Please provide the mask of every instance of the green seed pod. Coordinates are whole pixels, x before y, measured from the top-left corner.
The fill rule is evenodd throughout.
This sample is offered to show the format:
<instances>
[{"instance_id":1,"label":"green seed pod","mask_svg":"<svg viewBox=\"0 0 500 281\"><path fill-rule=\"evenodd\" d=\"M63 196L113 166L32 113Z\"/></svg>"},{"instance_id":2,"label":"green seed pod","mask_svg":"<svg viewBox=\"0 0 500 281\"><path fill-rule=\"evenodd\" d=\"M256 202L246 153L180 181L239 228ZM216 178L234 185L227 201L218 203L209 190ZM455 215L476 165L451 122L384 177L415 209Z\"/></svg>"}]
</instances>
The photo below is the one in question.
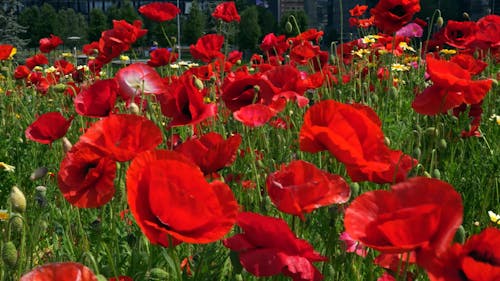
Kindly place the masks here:
<instances>
[{"instance_id":1,"label":"green seed pod","mask_svg":"<svg viewBox=\"0 0 500 281\"><path fill-rule=\"evenodd\" d=\"M465 242L465 230L463 226L461 225L460 225L455 234L454 239L455 242L462 244Z\"/></svg>"},{"instance_id":2,"label":"green seed pod","mask_svg":"<svg viewBox=\"0 0 500 281\"><path fill-rule=\"evenodd\" d=\"M168 280L168 279L170 276L170 274L166 271L164 269L158 268L154 268L149 271L149 275L150 279L148 280Z\"/></svg>"},{"instance_id":3,"label":"green seed pod","mask_svg":"<svg viewBox=\"0 0 500 281\"><path fill-rule=\"evenodd\" d=\"M437 168L433 170L432 173L432 177L437 179L441 179L441 174L439 170L439 168L438 170Z\"/></svg>"},{"instance_id":4,"label":"green seed pod","mask_svg":"<svg viewBox=\"0 0 500 281\"><path fill-rule=\"evenodd\" d=\"M439 143L439 148L443 149L443 150L447 148L447 143L445 139L441 139Z\"/></svg>"},{"instance_id":5,"label":"green seed pod","mask_svg":"<svg viewBox=\"0 0 500 281\"><path fill-rule=\"evenodd\" d=\"M13 186L10 196L10 201L12 206L12 210L19 213L24 213L26 209L26 199L23 193L17 186Z\"/></svg>"},{"instance_id":6,"label":"green seed pod","mask_svg":"<svg viewBox=\"0 0 500 281\"><path fill-rule=\"evenodd\" d=\"M351 198L355 198L359 195L360 189L360 187L359 183L355 182L356 183L352 183L350 187L351 187Z\"/></svg>"},{"instance_id":7,"label":"green seed pod","mask_svg":"<svg viewBox=\"0 0 500 281\"><path fill-rule=\"evenodd\" d=\"M291 33L293 31L293 27L291 23L289 22L291 21L287 21L285 25L285 29L287 33Z\"/></svg>"},{"instance_id":8,"label":"green seed pod","mask_svg":"<svg viewBox=\"0 0 500 281\"><path fill-rule=\"evenodd\" d=\"M2 250L2 258L3 262L8 268L13 269L14 269L17 263L18 257L18 255L16 247L12 241L8 241L3 245Z\"/></svg>"}]
</instances>

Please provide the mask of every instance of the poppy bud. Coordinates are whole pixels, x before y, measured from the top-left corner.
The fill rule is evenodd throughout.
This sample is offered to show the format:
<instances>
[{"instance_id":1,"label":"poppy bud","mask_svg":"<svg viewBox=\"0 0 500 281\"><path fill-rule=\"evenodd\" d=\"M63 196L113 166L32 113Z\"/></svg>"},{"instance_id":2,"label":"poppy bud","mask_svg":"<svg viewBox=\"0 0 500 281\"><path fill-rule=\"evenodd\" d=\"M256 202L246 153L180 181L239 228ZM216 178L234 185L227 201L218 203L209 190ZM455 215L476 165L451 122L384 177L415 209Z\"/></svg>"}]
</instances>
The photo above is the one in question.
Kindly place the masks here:
<instances>
[{"instance_id":1,"label":"poppy bud","mask_svg":"<svg viewBox=\"0 0 500 281\"><path fill-rule=\"evenodd\" d=\"M433 127L428 127L425 131L425 133L430 135L433 136L438 136L439 134L439 130L437 128Z\"/></svg>"},{"instance_id":2,"label":"poppy bud","mask_svg":"<svg viewBox=\"0 0 500 281\"><path fill-rule=\"evenodd\" d=\"M443 17L439 16L436 20L436 25L439 29L440 28L444 25L444 21Z\"/></svg>"},{"instance_id":3,"label":"poppy bud","mask_svg":"<svg viewBox=\"0 0 500 281\"><path fill-rule=\"evenodd\" d=\"M388 137L384 137L384 141L385 145L390 146L391 142L389 138Z\"/></svg>"},{"instance_id":4,"label":"poppy bud","mask_svg":"<svg viewBox=\"0 0 500 281\"><path fill-rule=\"evenodd\" d=\"M12 241L8 241L3 245L2 250L2 259L4 264L8 267L12 269L16 267L18 256L17 249Z\"/></svg>"},{"instance_id":5,"label":"poppy bud","mask_svg":"<svg viewBox=\"0 0 500 281\"><path fill-rule=\"evenodd\" d=\"M289 22L291 21L287 21L285 25L285 30L287 33L291 33L293 29L293 27L291 23Z\"/></svg>"},{"instance_id":6,"label":"poppy bud","mask_svg":"<svg viewBox=\"0 0 500 281\"><path fill-rule=\"evenodd\" d=\"M235 277L235 280L238 281L243 281L243 278L241 274L237 274Z\"/></svg>"},{"instance_id":7,"label":"poppy bud","mask_svg":"<svg viewBox=\"0 0 500 281\"><path fill-rule=\"evenodd\" d=\"M132 114L139 115L140 111L139 107L135 102L131 102L128 107L129 112Z\"/></svg>"},{"instance_id":8,"label":"poppy bud","mask_svg":"<svg viewBox=\"0 0 500 281\"><path fill-rule=\"evenodd\" d=\"M441 174L439 170L440 169L434 169L432 173L432 177L437 179L441 179Z\"/></svg>"},{"instance_id":9,"label":"poppy bud","mask_svg":"<svg viewBox=\"0 0 500 281\"><path fill-rule=\"evenodd\" d=\"M10 219L10 224L13 230L17 233L21 233L23 229L23 221L22 217L18 214L14 214Z\"/></svg>"},{"instance_id":10,"label":"poppy bud","mask_svg":"<svg viewBox=\"0 0 500 281\"><path fill-rule=\"evenodd\" d=\"M63 145L63 149L64 153L67 153L72 147L72 145L70 141L65 137L62 138Z\"/></svg>"},{"instance_id":11,"label":"poppy bud","mask_svg":"<svg viewBox=\"0 0 500 281\"><path fill-rule=\"evenodd\" d=\"M445 139L441 139L439 143L439 147L442 149L446 149L447 147L447 143Z\"/></svg>"},{"instance_id":12,"label":"poppy bud","mask_svg":"<svg viewBox=\"0 0 500 281\"><path fill-rule=\"evenodd\" d=\"M257 93L260 91L260 87L258 85L254 85L253 88L256 94Z\"/></svg>"},{"instance_id":13,"label":"poppy bud","mask_svg":"<svg viewBox=\"0 0 500 281\"><path fill-rule=\"evenodd\" d=\"M56 93L64 93L66 91L67 87L67 85L59 83L59 84L54 85L53 88Z\"/></svg>"},{"instance_id":14,"label":"poppy bud","mask_svg":"<svg viewBox=\"0 0 500 281\"><path fill-rule=\"evenodd\" d=\"M458 243L463 244L465 241L465 230L463 226L461 225L460 225L457 230L454 237L454 241Z\"/></svg>"},{"instance_id":15,"label":"poppy bud","mask_svg":"<svg viewBox=\"0 0 500 281\"><path fill-rule=\"evenodd\" d=\"M108 279L102 275L100 274L96 276L97 280L98 281L107 281Z\"/></svg>"},{"instance_id":16,"label":"poppy bud","mask_svg":"<svg viewBox=\"0 0 500 281\"><path fill-rule=\"evenodd\" d=\"M30 180L34 181L35 180L39 179L45 176L48 172L48 168L44 167L40 167L36 169L36 170L32 172L30 176Z\"/></svg>"},{"instance_id":17,"label":"poppy bud","mask_svg":"<svg viewBox=\"0 0 500 281\"><path fill-rule=\"evenodd\" d=\"M177 38L173 36L170 38L170 39L173 44L175 44L177 42Z\"/></svg>"},{"instance_id":18,"label":"poppy bud","mask_svg":"<svg viewBox=\"0 0 500 281\"><path fill-rule=\"evenodd\" d=\"M12 206L12 210L19 213L24 213L26 209L26 199L23 193L17 186L13 186L11 192L10 197L10 201Z\"/></svg>"},{"instance_id":19,"label":"poppy bud","mask_svg":"<svg viewBox=\"0 0 500 281\"><path fill-rule=\"evenodd\" d=\"M468 13L466 12L465 11L462 15L464 19L468 20L469 22L471 19Z\"/></svg>"},{"instance_id":20,"label":"poppy bud","mask_svg":"<svg viewBox=\"0 0 500 281\"><path fill-rule=\"evenodd\" d=\"M154 268L149 271L149 275L150 279L148 280L168 280L169 278L170 277L168 272L160 268Z\"/></svg>"},{"instance_id":21,"label":"poppy bud","mask_svg":"<svg viewBox=\"0 0 500 281\"><path fill-rule=\"evenodd\" d=\"M420 159L422 153L420 147L419 149L418 147L414 149L414 153L413 154L415 158Z\"/></svg>"},{"instance_id":22,"label":"poppy bud","mask_svg":"<svg viewBox=\"0 0 500 281\"><path fill-rule=\"evenodd\" d=\"M193 76L193 81L196 88L201 91L202 90L204 89L204 86L202 81L195 76Z\"/></svg>"},{"instance_id":23,"label":"poppy bud","mask_svg":"<svg viewBox=\"0 0 500 281\"><path fill-rule=\"evenodd\" d=\"M371 94L371 99L372 99L374 103L377 103L379 99L378 95L377 94L373 94L372 96Z\"/></svg>"},{"instance_id":24,"label":"poppy bud","mask_svg":"<svg viewBox=\"0 0 500 281\"><path fill-rule=\"evenodd\" d=\"M355 182L357 183L352 183L350 187L351 187L351 197L354 198L358 196L359 195L360 187L359 183Z\"/></svg>"}]
</instances>

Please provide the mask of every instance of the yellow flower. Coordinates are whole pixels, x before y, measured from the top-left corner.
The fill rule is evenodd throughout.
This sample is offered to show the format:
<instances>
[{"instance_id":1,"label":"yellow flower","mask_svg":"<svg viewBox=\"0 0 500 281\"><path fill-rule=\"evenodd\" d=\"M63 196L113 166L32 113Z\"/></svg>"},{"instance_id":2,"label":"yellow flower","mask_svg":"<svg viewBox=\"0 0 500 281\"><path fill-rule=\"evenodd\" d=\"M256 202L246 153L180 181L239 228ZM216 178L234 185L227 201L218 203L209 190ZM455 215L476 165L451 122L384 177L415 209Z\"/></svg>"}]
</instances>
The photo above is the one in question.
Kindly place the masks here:
<instances>
[{"instance_id":1,"label":"yellow flower","mask_svg":"<svg viewBox=\"0 0 500 281\"><path fill-rule=\"evenodd\" d=\"M120 60L123 61L130 61L130 60L129 56L124 55L120 55Z\"/></svg>"},{"instance_id":2,"label":"yellow flower","mask_svg":"<svg viewBox=\"0 0 500 281\"><path fill-rule=\"evenodd\" d=\"M0 210L0 221L7 221L9 218L10 217L8 211L6 210Z\"/></svg>"},{"instance_id":3,"label":"yellow flower","mask_svg":"<svg viewBox=\"0 0 500 281\"><path fill-rule=\"evenodd\" d=\"M51 66L44 70L45 73L52 73L57 72L57 69L53 66Z\"/></svg>"},{"instance_id":4,"label":"yellow flower","mask_svg":"<svg viewBox=\"0 0 500 281\"><path fill-rule=\"evenodd\" d=\"M490 210L489 212L488 210L488 214L490 218L490 219L493 223L500 224L500 215L497 214Z\"/></svg>"},{"instance_id":5,"label":"yellow flower","mask_svg":"<svg viewBox=\"0 0 500 281\"><path fill-rule=\"evenodd\" d=\"M409 66L397 63L395 63L391 65L391 70L394 71L399 71L401 72L410 70L410 67Z\"/></svg>"},{"instance_id":6,"label":"yellow flower","mask_svg":"<svg viewBox=\"0 0 500 281\"><path fill-rule=\"evenodd\" d=\"M9 56L8 59L12 59L13 57L17 52L17 48L14 47L14 49L13 47Z\"/></svg>"},{"instance_id":7,"label":"yellow flower","mask_svg":"<svg viewBox=\"0 0 500 281\"><path fill-rule=\"evenodd\" d=\"M65 52L60 55L65 58L72 57L73 55L73 54L69 52Z\"/></svg>"},{"instance_id":8,"label":"yellow flower","mask_svg":"<svg viewBox=\"0 0 500 281\"><path fill-rule=\"evenodd\" d=\"M400 42L399 45L400 48L406 51L416 52L414 48L410 46L405 42Z\"/></svg>"},{"instance_id":9,"label":"yellow flower","mask_svg":"<svg viewBox=\"0 0 500 281\"><path fill-rule=\"evenodd\" d=\"M378 35L368 35L366 36L361 39L362 43L367 44L375 43L377 40L378 39L382 37Z\"/></svg>"},{"instance_id":10,"label":"yellow flower","mask_svg":"<svg viewBox=\"0 0 500 281\"><path fill-rule=\"evenodd\" d=\"M453 49L444 49L440 50L440 53L446 55L453 55L457 53L457 51Z\"/></svg>"},{"instance_id":11,"label":"yellow flower","mask_svg":"<svg viewBox=\"0 0 500 281\"><path fill-rule=\"evenodd\" d=\"M370 50L368 49L360 49L356 51L353 50L352 53L352 55L355 55L361 58L365 55L366 55L370 54Z\"/></svg>"},{"instance_id":12,"label":"yellow flower","mask_svg":"<svg viewBox=\"0 0 500 281\"><path fill-rule=\"evenodd\" d=\"M15 166L10 165L3 162L0 162L0 167L4 169L7 172L14 172L15 168Z\"/></svg>"}]
</instances>

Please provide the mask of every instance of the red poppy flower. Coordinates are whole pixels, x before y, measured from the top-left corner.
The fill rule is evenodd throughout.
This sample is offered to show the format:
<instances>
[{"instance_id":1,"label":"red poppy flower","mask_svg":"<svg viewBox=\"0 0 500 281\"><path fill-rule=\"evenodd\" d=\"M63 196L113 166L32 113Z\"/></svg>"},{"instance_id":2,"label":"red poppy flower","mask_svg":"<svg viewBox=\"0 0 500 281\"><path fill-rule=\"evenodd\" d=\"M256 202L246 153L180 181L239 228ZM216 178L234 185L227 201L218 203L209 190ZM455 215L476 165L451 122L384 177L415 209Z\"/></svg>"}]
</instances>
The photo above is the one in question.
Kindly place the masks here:
<instances>
[{"instance_id":1,"label":"red poppy flower","mask_svg":"<svg viewBox=\"0 0 500 281\"><path fill-rule=\"evenodd\" d=\"M227 1L229 2L224 2L217 5L212 15L215 18L220 19L226 22L228 22L235 21L240 22L240 16L237 11L235 4L233 1Z\"/></svg>"},{"instance_id":2,"label":"red poppy flower","mask_svg":"<svg viewBox=\"0 0 500 281\"><path fill-rule=\"evenodd\" d=\"M122 68L116 73L115 78L118 84L120 94L126 101L142 94L153 94L158 95L164 92L164 85L161 76L152 67L142 63L135 63L123 68Z\"/></svg>"},{"instance_id":3,"label":"red poppy flower","mask_svg":"<svg viewBox=\"0 0 500 281\"><path fill-rule=\"evenodd\" d=\"M99 46L99 42L97 41L95 41L88 44L83 45L82 50L82 52L88 56L93 56L97 54L98 54L99 50L98 52Z\"/></svg>"},{"instance_id":4,"label":"red poppy flower","mask_svg":"<svg viewBox=\"0 0 500 281\"><path fill-rule=\"evenodd\" d=\"M370 10L370 12L374 17L374 25L384 32L390 34L398 30L406 24L411 21L415 13L419 12L421 7L420 6L419 0L380 0L375 7Z\"/></svg>"},{"instance_id":5,"label":"red poppy flower","mask_svg":"<svg viewBox=\"0 0 500 281\"><path fill-rule=\"evenodd\" d=\"M241 108L233 113L233 118L241 122L246 126L251 127L257 127L265 125L271 118L275 116L277 112L270 107L266 105L262 104L251 104Z\"/></svg>"},{"instance_id":6,"label":"red poppy flower","mask_svg":"<svg viewBox=\"0 0 500 281\"><path fill-rule=\"evenodd\" d=\"M41 54L37 54L33 56L26 59L25 65L31 70L36 66L39 66L48 64L48 59L45 55Z\"/></svg>"},{"instance_id":7,"label":"red poppy flower","mask_svg":"<svg viewBox=\"0 0 500 281\"><path fill-rule=\"evenodd\" d=\"M427 56L427 70L433 83L433 85L425 89L421 94L417 95L412 103L413 109L420 114L433 115L446 112L451 109L459 106L463 103L468 104L476 104L482 101L492 86L492 80L479 80L475 81L471 80L471 75L469 71L460 67L457 63L450 61L438 60L431 57L433 56Z\"/></svg>"},{"instance_id":8,"label":"red poppy flower","mask_svg":"<svg viewBox=\"0 0 500 281\"><path fill-rule=\"evenodd\" d=\"M31 140L35 141L42 144L50 144L54 141L65 136L71 124L73 117L66 119L58 112L50 112L42 115L37 118L33 123L29 125L25 132L26 137Z\"/></svg>"},{"instance_id":9,"label":"red poppy flower","mask_svg":"<svg viewBox=\"0 0 500 281\"><path fill-rule=\"evenodd\" d=\"M319 46L313 46L310 41L304 41L301 43L291 48L290 53L290 59L295 62L299 64L306 64L312 59L319 55L320 51L320 50Z\"/></svg>"},{"instance_id":10,"label":"red poppy flower","mask_svg":"<svg viewBox=\"0 0 500 281\"><path fill-rule=\"evenodd\" d=\"M133 278L132 278L128 276L120 276L116 278L115 277L111 278L110 277L108 281L133 281Z\"/></svg>"},{"instance_id":11,"label":"red poppy flower","mask_svg":"<svg viewBox=\"0 0 500 281\"><path fill-rule=\"evenodd\" d=\"M62 59L54 62L54 66L56 67L58 71L64 75L67 75L71 73L76 69L74 65L66 60Z\"/></svg>"},{"instance_id":12,"label":"red poppy flower","mask_svg":"<svg viewBox=\"0 0 500 281\"><path fill-rule=\"evenodd\" d=\"M473 48L478 48L483 50L492 49L496 52L500 51L500 15L491 14L485 16L477 21L477 31L475 41L469 45Z\"/></svg>"},{"instance_id":13,"label":"red poppy flower","mask_svg":"<svg viewBox=\"0 0 500 281\"><path fill-rule=\"evenodd\" d=\"M138 11L147 18L153 21L159 22L163 22L171 20L175 18L181 11L178 7L170 3L166 2L153 2L148 4L141 6Z\"/></svg>"},{"instance_id":14,"label":"red poppy flower","mask_svg":"<svg viewBox=\"0 0 500 281\"><path fill-rule=\"evenodd\" d=\"M238 234L223 241L224 246L239 253L239 258L240 262L245 269L252 274L259 277L264 277L276 275L281 273L292 278L295 281L318 281L323 280L323 276L312 263L327 260L327 258L314 251L313 247L306 241L296 237L284 220L270 217L248 212L239 213L237 223L244 233Z\"/></svg>"},{"instance_id":15,"label":"red poppy flower","mask_svg":"<svg viewBox=\"0 0 500 281\"><path fill-rule=\"evenodd\" d=\"M270 33L265 36L264 37L260 46L260 48L263 52L267 54L268 57L273 56L280 56L288 49L290 45L285 35L281 35L277 36L273 33Z\"/></svg>"},{"instance_id":16,"label":"red poppy flower","mask_svg":"<svg viewBox=\"0 0 500 281\"><path fill-rule=\"evenodd\" d=\"M461 196L448 183L435 179L420 177L416 177L392 186L390 191L380 190L367 192L357 197L345 211L344 225L347 233L354 239L359 241L365 245L383 253L399 253L415 251L418 263L431 255L443 253L450 245L457 229L462 222L462 216L463 210Z\"/></svg>"},{"instance_id":17,"label":"red poppy flower","mask_svg":"<svg viewBox=\"0 0 500 281\"><path fill-rule=\"evenodd\" d=\"M241 136L238 134L231 136L225 140L223 138L219 133L211 132L200 137L189 140L177 146L175 150L185 155L192 161L198 165L205 175L207 175L219 171L219 170L232 164L236 158L236 152L242 140Z\"/></svg>"},{"instance_id":18,"label":"red poppy flower","mask_svg":"<svg viewBox=\"0 0 500 281\"><path fill-rule=\"evenodd\" d=\"M60 45L64 43L63 42L60 37L59 37L52 34L47 38L43 38L39 40L39 44L40 44L39 48L42 53L48 53L56 48Z\"/></svg>"},{"instance_id":19,"label":"red poppy flower","mask_svg":"<svg viewBox=\"0 0 500 281\"><path fill-rule=\"evenodd\" d=\"M98 149L104 155L106 155L119 162L123 162L128 161L135 157L138 153L156 148L162 141L162 135L160 130L153 122L146 118L141 116L129 114L113 114L94 123L80 138L80 142L84 142Z\"/></svg>"},{"instance_id":20,"label":"red poppy flower","mask_svg":"<svg viewBox=\"0 0 500 281\"><path fill-rule=\"evenodd\" d=\"M27 66L23 65L20 65L16 67L14 74L15 79L23 79L28 77L31 72L29 68Z\"/></svg>"},{"instance_id":21,"label":"red poppy flower","mask_svg":"<svg viewBox=\"0 0 500 281\"><path fill-rule=\"evenodd\" d=\"M148 30L142 29L142 22L138 20L135 21L131 24L123 20L113 20L113 28L102 32L98 47L99 54L96 59L91 61L98 64L97 67L91 67L92 71L94 68L99 69L103 65L109 62L114 58L119 56L123 52L128 50L132 44L147 33Z\"/></svg>"},{"instance_id":22,"label":"red poppy flower","mask_svg":"<svg viewBox=\"0 0 500 281\"><path fill-rule=\"evenodd\" d=\"M60 263L52 263L40 266L25 274L21 277L20 281L51 281L55 280L60 281L73 281L77 280L82 281L98 281L97 277L93 273L90 269L83 265L78 263L70 262L62 262Z\"/></svg>"},{"instance_id":23,"label":"red poppy flower","mask_svg":"<svg viewBox=\"0 0 500 281\"><path fill-rule=\"evenodd\" d=\"M304 214L309 213L318 208L334 204L344 203L350 198L350 188L342 177L321 170L307 161L297 160L286 166L282 166L279 171L269 174L266 181L266 185L268 193L274 205L281 211L290 214L300 216L304 221Z\"/></svg>"},{"instance_id":24,"label":"red poppy flower","mask_svg":"<svg viewBox=\"0 0 500 281\"><path fill-rule=\"evenodd\" d=\"M179 126L191 124L197 124L208 118L216 115L217 111L217 107L215 103L204 103L203 98L205 94L206 90L199 90L194 83L194 77L188 73L184 73L181 77L166 88L165 93L158 97L163 115L172 118L168 126Z\"/></svg>"},{"instance_id":25,"label":"red poppy flower","mask_svg":"<svg viewBox=\"0 0 500 281\"><path fill-rule=\"evenodd\" d=\"M291 41L293 46L300 44L305 41L314 41L317 45L324 34L324 32L316 29L315 28L311 28L301 33L295 37L290 38L287 40Z\"/></svg>"},{"instance_id":26,"label":"red poppy flower","mask_svg":"<svg viewBox=\"0 0 500 281\"><path fill-rule=\"evenodd\" d=\"M330 100L326 100L311 106L304 116L304 123L300 132L300 150L315 153L323 150L327 150L346 166L347 172L353 181L369 181L377 183L387 183L398 182L406 179L407 173L418 162L400 151L390 150L384 143L384 135L381 129L381 122L377 115L371 108L357 104L349 105Z\"/></svg>"},{"instance_id":27,"label":"red poppy flower","mask_svg":"<svg viewBox=\"0 0 500 281\"><path fill-rule=\"evenodd\" d=\"M480 74L488 65L487 63L481 60L477 59L475 59L472 55L466 54L455 54L450 60L450 61L455 63L461 67L463 69L467 70L470 74L472 76Z\"/></svg>"},{"instance_id":28,"label":"red poppy flower","mask_svg":"<svg viewBox=\"0 0 500 281\"><path fill-rule=\"evenodd\" d=\"M65 156L61 163L57 179L59 188L67 201L73 205L80 208L96 208L102 206L111 200L115 192L114 181L116 174L116 164L114 160L105 156L97 149L85 143L77 142Z\"/></svg>"},{"instance_id":29,"label":"red poppy flower","mask_svg":"<svg viewBox=\"0 0 500 281\"><path fill-rule=\"evenodd\" d=\"M13 51L15 51L15 50L14 46L7 44L0 44L0 61L9 59L12 55Z\"/></svg>"},{"instance_id":30,"label":"red poppy flower","mask_svg":"<svg viewBox=\"0 0 500 281\"><path fill-rule=\"evenodd\" d=\"M153 50L150 54L150 58L147 62L148 65L152 67L158 67L168 65L174 62L178 59L178 54L176 53L172 53L166 48L159 48L155 50Z\"/></svg>"},{"instance_id":31,"label":"red poppy flower","mask_svg":"<svg viewBox=\"0 0 500 281\"><path fill-rule=\"evenodd\" d=\"M349 10L351 17L359 17L363 15L366 11L368 8L368 6L366 5L362 5L356 4L356 6L352 9Z\"/></svg>"},{"instance_id":32,"label":"red poppy flower","mask_svg":"<svg viewBox=\"0 0 500 281\"><path fill-rule=\"evenodd\" d=\"M236 64L240 61L242 60L243 54L243 53L237 50L233 50L228 54L227 61L233 63L231 64Z\"/></svg>"},{"instance_id":33,"label":"red poppy flower","mask_svg":"<svg viewBox=\"0 0 500 281\"><path fill-rule=\"evenodd\" d=\"M474 235L468 239L464 245L456 243L451 247L440 257L425 265L430 281L471 281L475 280L488 281L493 281L500 280L500 251L497 249L500 242L500 230L490 227L478 234Z\"/></svg>"},{"instance_id":34,"label":"red poppy flower","mask_svg":"<svg viewBox=\"0 0 500 281\"><path fill-rule=\"evenodd\" d=\"M182 154L172 151L160 150L158 151L147 151L137 156L132 162L127 172L126 180L128 201L132 213L137 223L143 232L153 244L159 244L166 247L171 246L170 240L174 246L182 242L202 244L213 242L220 239L230 231L236 220L238 209L238 205L229 187L224 183L217 181L208 183L200 169Z\"/></svg>"},{"instance_id":35,"label":"red poppy flower","mask_svg":"<svg viewBox=\"0 0 500 281\"><path fill-rule=\"evenodd\" d=\"M220 51L224 42L224 36L215 34L207 34L198 39L195 45L190 45L190 51L194 59L198 59L206 63L208 63L217 58L223 58L224 56Z\"/></svg>"},{"instance_id":36,"label":"red poppy flower","mask_svg":"<svg viewBox=\"0 0 500 281\"><path fill-rule=\"evenodd\" d=\"M96 117L104 117L109 115L115 106L115 103L118 91L118 86L115 79L107 79L103 80L98 80L88 87L81 90L74 99L74 106L77 113L83 116Z\"/></svg>"},{"instance_id":37,"label":"red poppy flower","mask_svg":"<svg viewBox=\"0 0 500 281\"><path fill-rule=\"evenodd\" d=\"M445 43L451 46L461 49L465 49L475 40L475 36L478 31L478 28L475 22L469 21L464 22L460 22L452 20L449 20L444 30L443 36L444 34Z\"/></svg>"}]
</instances>

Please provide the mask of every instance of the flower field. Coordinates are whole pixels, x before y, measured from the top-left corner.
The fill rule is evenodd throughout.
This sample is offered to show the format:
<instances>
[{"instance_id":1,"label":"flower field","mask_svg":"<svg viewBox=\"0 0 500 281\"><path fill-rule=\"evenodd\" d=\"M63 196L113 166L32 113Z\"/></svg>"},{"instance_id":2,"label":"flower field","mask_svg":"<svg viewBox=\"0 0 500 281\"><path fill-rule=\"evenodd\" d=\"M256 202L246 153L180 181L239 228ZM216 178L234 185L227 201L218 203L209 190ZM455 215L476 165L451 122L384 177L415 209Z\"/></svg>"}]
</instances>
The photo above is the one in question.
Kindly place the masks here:
<instances>
[{"instance_id":1,"label":"flower field","mask_svg":"<svg viewBox=\"0 0 500 281\"><path fill-rule=\"evenodd\" d=\"M190 49L191 61L179 61L174 38L167 37L172 46L152 48L146 63L135 60L135 42L148 32L139 21L114 20L112 29L103 30L99 41L87 43L79 52L90 58L86 65L78 65L76 57L60 52L62 39L54 35L41 39L38 53L22 61L16 60L17 46L0 44L0 281L9 280L228 280L283 280L306 281L335 280L363 280L500 281L500 86L500 15L488 15L475 21L444 21L438 10L428 23L416 17L421 8L419 1L382 0L371 9L361 4L351 8L349 24L358 28L359 36L351 42L331 42L329 50L320 49L323 30L301 30L292 16L286 26L295 36L266 34L260 44L260 52L246 58L241 51L229 49L228 32L240 23L240 16L233 1L220 3L211 14L219 23L219 32L202 36ZM139 14L161 25L176 18L181 10L166 1L140 6Z\"/></svg>"}]
</instances>

